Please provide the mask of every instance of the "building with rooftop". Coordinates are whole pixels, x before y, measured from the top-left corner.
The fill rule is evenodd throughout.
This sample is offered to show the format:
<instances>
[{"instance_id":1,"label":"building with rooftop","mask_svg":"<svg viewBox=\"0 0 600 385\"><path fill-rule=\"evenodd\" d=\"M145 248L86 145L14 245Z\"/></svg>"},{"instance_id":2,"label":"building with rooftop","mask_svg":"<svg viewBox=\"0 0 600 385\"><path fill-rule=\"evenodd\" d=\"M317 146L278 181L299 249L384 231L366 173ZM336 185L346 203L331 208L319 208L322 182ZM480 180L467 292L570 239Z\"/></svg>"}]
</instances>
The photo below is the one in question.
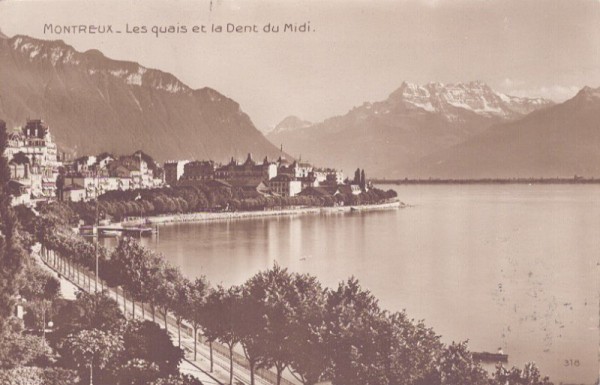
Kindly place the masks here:
<instances>
[{"instance_id":1,"label":"building with rooftop","mask_svg":"<svg viewBox=\"0 0 600 385\"><path fill-rule=\"evenodd\" d=\"M237 180L241 180L258 179L267 181L277 176L277 164L274 162L269 162L268 158L265 157L262 163L256 163L252 157L252 153L249 153L244 163L240 164L233 158L231 160L228 164L217 168L215 171L215 178L218 179L230 182Z\"/></svg>"},{"instance_id":2,"label":"building with rooftop","mask_svg":"<svg viewBox=\"0 0 600 385\"><path fill-rule=\"evenodd\" d=\"M29 119L24 126L18 131L9 133L7 147L5 151L5 155L10 162L16 157L22 159L13 164L13 172L22 176L15 178L28 187L30 194L33 198L52 198L56 196L56 181L59 171L59 167L63 166L59 159L57 146L54 142L48 125L40 119ZM28 159L29 163L26 167L22 160L24 157ZM24 168L27 168L27 178L23 178Z\"/></svg>"},{"instance_id":3,"label":"building with rooftop","mask_svg":"<svg viewBox=\"0 0 600 385\"><path fill-rule=\"evenodd\" d=\"M163 164L163 167L165 175L165 183L171 186L175 186L183 175L184 174L185 166L190 161L184 160L177 160L175 161L168 161Z\"/></svg>"}]
</instances>

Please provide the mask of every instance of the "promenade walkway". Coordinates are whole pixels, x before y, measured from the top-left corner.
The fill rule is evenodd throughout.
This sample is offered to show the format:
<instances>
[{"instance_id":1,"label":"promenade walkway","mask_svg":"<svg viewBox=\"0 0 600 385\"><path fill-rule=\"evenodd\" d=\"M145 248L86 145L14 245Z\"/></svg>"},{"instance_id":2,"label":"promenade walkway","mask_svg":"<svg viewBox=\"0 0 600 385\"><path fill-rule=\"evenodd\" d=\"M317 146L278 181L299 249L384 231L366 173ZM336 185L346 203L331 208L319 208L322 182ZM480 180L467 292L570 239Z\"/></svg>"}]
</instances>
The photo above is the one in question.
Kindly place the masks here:
<instances>
[{"instance_id":1,"label":"promenade walkway","mask_svg":"<svg viewBox=\"0 0 600 385\"><path fill-rule=\"evenodd\" d=\"M213 343L213 372L210 371L210 349L207 341L199 335L197 345L197 357L194 361L194 343L192 326L184 322L181 328L181 347L184 351L186 357L180 366L181 373L189 374L199 379L203 385L220 385L229 384L229 353L226 347L218 343ZM72 264L53 251L33 252L42 264L59 276L61 283L61 290L65 298L74 298L74 291L79 290L92 293L96 290L95 285L95 275L86 269ZM136 302L134 314L131 298L125 293L125 301L123 290L110 288L100 279L98 285L98 291L105 291L108 295L116 300L126 318L153 320L151 309L146 305L143 309L140 303ZM250 376L247 361L243 355L238 352L234 352L234 385L250 384ZM255 384L260 385L271 385L276 384L276 374L268 370L262 369L255 371ZM167 317L167 331L176 345L180 341L175 318L170 313ZM164 318L157 313L154 322L165 328ZM282 378L281 385L297 385L297 382L293 382L286 378Z\"/></svg>"}]
</instances>

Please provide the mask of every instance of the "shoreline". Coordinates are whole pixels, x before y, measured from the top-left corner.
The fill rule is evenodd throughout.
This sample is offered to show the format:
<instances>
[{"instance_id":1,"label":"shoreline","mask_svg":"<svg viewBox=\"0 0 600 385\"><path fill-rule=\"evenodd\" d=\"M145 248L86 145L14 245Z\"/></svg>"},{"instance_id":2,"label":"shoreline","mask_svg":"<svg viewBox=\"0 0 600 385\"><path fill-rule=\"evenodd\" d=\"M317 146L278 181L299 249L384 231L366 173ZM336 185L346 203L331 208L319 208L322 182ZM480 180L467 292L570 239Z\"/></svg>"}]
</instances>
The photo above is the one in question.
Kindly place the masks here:
<instances>
[{"instance_id":1,"label":"shoreline","mask_svg":"<svg viewBox=\"0 0 600 385\"><path fill-rule=\"evenodd\" d=\"M306 207L276 210L254 211L224 212L215 213L203 212L154 216L146 217L144 221L136 220L114 223L123 227L141 225L139 224L160 225L186 223L218 222L232 220L251 219L273 217L324 214L344 213L370 211L395 209L409 207L405 203L398 201L376 204L349 206L327 207Z\"/></svg>"},{"instance_id":2,"label":"shoreline","mask_svg":"<svg viewBox=\"0 0 600 385\"><path fill-rule=\"evenodd\" d=\"M600 184L600 179L596 178L592 178L588 179L584 178L519 178L505 179L480 178L476 179L373 179L371 183L378 185L519 185L555 185Z\"/></svg>"}]
</instances>

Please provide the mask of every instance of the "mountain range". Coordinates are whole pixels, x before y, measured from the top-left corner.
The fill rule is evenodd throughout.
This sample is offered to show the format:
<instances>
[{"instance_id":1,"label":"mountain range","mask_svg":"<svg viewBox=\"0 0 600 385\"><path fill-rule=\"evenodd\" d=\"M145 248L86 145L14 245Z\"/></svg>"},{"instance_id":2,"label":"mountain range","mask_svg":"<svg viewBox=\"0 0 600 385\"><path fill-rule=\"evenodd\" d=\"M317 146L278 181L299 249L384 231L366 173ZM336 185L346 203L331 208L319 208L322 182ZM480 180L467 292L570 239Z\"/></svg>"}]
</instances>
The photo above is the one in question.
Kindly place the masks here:
<instances>
[{"instance_id":1,"label":"mountain range","mask_svg":"<svg viewBox=\"0 0 600 385\"><path fill-rule=\"evenodd\" d=\"M585 87L573 98L563 103L531 113L522 119L494 126L488 130L462 143L424 158L418 164L420 174L436 177L449 178L483 178L490 177L505 178L520 177L524 178L535 177L572 177L576 175L586 177L600 177L600 88Z\"/></svg>"},{"instance_id":2,"label":"mountain range","mask_svg":"<svg viewBox=\"0 0 600 385\"><path fill-rule=\"evenodd\" d=\"M495 91L483 82L474 82L454 84L432 83L421 85L404 82L398 89L391 93L387 99L373 103L368 102L352 109L344 115L327 119L322 122L292 130L274 131L267 135L268 139L292 154L317 164L336 164L349 171L359 167L370 171L373 176L396 178L418 178L429 177L430 172L445 170L426 165L428 158L432 162L439 161L434 155L466 142L502 124L517 121L534 112L546 109L554 105L551 100L510 96ZM467 164L464 175L469 175Z\"/></svg>"},{"instance_id":3,"label":"mountain range","mask_svg":"<svg viewBox=\"0 0 600 385\"><path fill-rule=\"evenodd\" d=\"M434 83L418 85L405 82L384 100L355 107L343 115L312 123L295 116L287 117L264 137L235 101L210 88L193 89L170 74L132 62L109 59L97 50L80 52L61 41L46 41L23 36L7 37L0 32L0 119L6 120L10 128L20 126L29 118L41 118L48 122L60 148L77 155L92 154L106 151L122 154L138 150L151 154L159 161L170 159L212 159L221 161L250 152L258 156L279 157L281 146L285 152L317 165L340 168L350 175L357 167L365 169L370 177L407 178L480 178L600 176L600 89L584 88L573 98L559 105L545 99L510 96L497 92L482 82L450 84Z\"/></svg>"},{"instance_id":4,"label":"mountain range","mask_svg":"<svg viewBox=\"0 0 600 385\"><path fill-rule=\"evenodd\" d=\"M210 88L192 89L171 74L145 67L137 63L109 59L97 50L81 52L59 40L55 41L40 40L25 36L8 37L0 33L0 118L6 121L9 127L22 126L27 118L40 118L46 121L61 149L76 154L94 154L106 151L122 154L140 149L159 160L196 158L223 161L233 156L242 157L249 151L258 156L279 156L279 150L258 131L247 114L242 111L238 103Z\"/></svg>"}]
</instances>

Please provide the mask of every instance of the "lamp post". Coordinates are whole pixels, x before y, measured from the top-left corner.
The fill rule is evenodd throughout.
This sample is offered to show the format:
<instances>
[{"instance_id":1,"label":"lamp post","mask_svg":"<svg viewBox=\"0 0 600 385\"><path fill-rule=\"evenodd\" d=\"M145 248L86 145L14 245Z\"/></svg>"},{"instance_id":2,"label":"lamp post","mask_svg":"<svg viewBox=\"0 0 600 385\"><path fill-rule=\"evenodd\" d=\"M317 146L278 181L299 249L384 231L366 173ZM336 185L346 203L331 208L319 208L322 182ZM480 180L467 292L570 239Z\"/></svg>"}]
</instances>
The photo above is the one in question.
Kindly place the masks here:
<instances>
[{"instance_id":1,"label":"lamp post","mask_svg":"<svg viewBox=\"0 0 600 385\"><path fill-rule=\"evenodd\" d=\"M46 342L46 338L45 340L46 332L46 326L52 328L54 324L52 323L54 322L50 321L46 323L46 312L48 311L47 306L47 304L45 300L42 301L43 318L42 323L43 327L42 334L42 342L45 346Z\"/></svg>"},{"instance_id":2,"label":"lamp post","mask_svg":"<svg viewBox=\"0 0 600 385\"><path fill-rule=\"evenodd\" d=\"M95 187L96 191L95 220L96 229L97 235L95 244L95 292L98 293L98 279L99 272L98 249L98 245L100 232L99 228L98 207L99 203L98 190L98 181L97 170L96 173L96 180Z\"/></svg>"},{"instance_id":3,"label":"lamp post","mask_svg":"<svg viewBox=\"0 0 600 385\"><path fill-rule=\"evenodd\" d=\"M45 344L45 340L46 324L46 313L45 304L43 304L42 307L43 314L42 325L43 330L42 331L42 344L46 345Z\"/></svg>"},{"instance_id":4,"label":"lamp post","mask_svg":"<svg viewBox=\"0 0 600 385\"><path fill-rule=\"evenodd\" d=\"M143 180L142 159L142 155L141 150L137 153L139 160L140 183L140 189L144 188L143 187ZM141 201L140 204L140 215L139 232L140 242L141 244L142 232L143 212L142 214L143 208ZM141 200L141 194L137 193L139 194L136 196L135 201Z\"/></svg>"},{"instance_id":5,"label":"lamp post","mask_svg":"<svg viewBox=\"0 0 600 385\"><path fill-rule=\"evenodd\" d=\"M141 194L139 192L138 194L134 200L137 202L138 201L140 201L139 204L140 208L139 227L139 231L140 243L141 241L142 233L143 215L143 206L141 202Z\"/></svg>"}]
</instances>

